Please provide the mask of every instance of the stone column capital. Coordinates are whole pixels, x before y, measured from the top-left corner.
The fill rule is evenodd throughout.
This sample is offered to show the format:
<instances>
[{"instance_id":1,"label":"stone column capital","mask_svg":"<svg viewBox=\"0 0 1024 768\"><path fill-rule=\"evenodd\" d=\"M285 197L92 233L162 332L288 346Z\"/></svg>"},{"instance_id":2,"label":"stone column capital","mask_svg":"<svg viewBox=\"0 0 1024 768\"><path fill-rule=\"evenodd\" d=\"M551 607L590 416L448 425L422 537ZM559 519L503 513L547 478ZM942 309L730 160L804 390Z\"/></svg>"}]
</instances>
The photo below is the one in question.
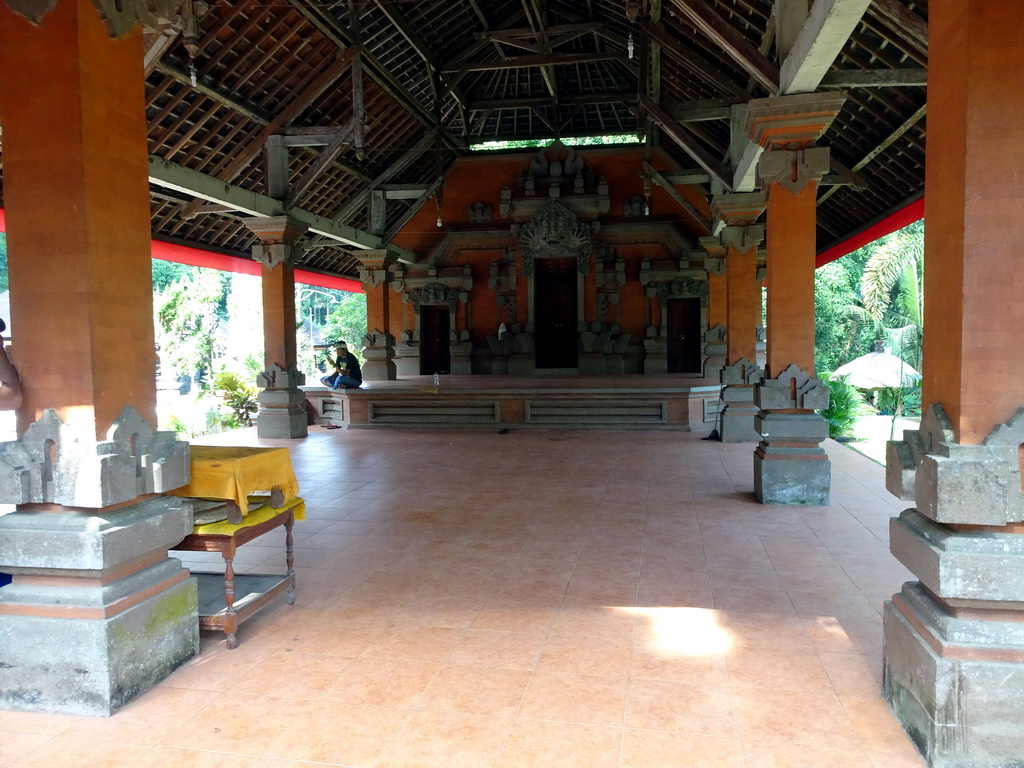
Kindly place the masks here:
<instances>
[{"instance_id":1,"label":"stone column capital","mask_svg":"<svg viewBox=\"0 0 1024 768\"><path fill-rule=\"evenodd\" d=\"M741 227L754 224L766 209L767 201L764 192L748 192L746 193L739 193L715 195L712 200L711 207L713 218L720 220L728 227Z\"/></svg>"},{"instance_id":2,"label":"stone column capital","mask_svg":"<svg viewBox=\"0 0 1024 768\"><path fill-rule=\"evenodd\" d=\"M252 218L245 221L246 227L256 235L260 242L252 246L252 259L272 269L281 263L293 263L301 250L297 242L306 232L308 228L306 224L288 215L283 216Z\"/></svg>"},{"instance_id":3,"label":"stone column capital","mask_svg":"<svg viewBox=\"0 0 1024 768\"><path fill-rule=\"evenodd\" d=\"M747 111L746 126L749 138L767 152L784 149L796 149L811 146L827 131L846 99L846 93L822 93L818 92L750 100Z\"/></svg>"},{"instance_id":4,"label":"stone column capital","mask_svg":"<svg viewBox=\"0 0 1024 768\"><path fill-rule=\"evenodd\" d=\"M781 150L763 153L758 164L758 177L761 187L766 189L773 184L778 184L793 194L799 194L811 181L818 182L830 169L830 151L828 147L809 147L804 149L790 150Z\"/></svg>"},{"instance_id":5,"label":"stone column capital","mask_svg":"<svg viewBox=\"0 0 1024 768\"><path fill-rule=\"evenodd\" d=\"M734 249L740 251L746 251L751 248L755 248L765 239L765 225L748 225L746 226L728 226L722 230L720 236L722 245L729 249Z\"/></svg>"}]
</instances>

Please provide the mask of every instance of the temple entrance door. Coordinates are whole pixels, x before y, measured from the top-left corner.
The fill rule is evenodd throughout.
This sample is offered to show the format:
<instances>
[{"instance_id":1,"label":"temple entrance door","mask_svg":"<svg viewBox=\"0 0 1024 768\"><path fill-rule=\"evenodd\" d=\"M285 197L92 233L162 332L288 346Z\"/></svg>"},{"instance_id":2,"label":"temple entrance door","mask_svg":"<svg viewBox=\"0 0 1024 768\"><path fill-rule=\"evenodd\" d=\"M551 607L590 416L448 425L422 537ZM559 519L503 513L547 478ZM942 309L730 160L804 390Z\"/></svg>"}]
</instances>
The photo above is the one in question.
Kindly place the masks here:
<instances>
[{"instance_id":1,"label":"temple entrance door","mask_svg":"<svg viewBox=\"0 0 1024 768\"><path fill-rule=\"evenodd\" d=\"M667 300L667 370L671 373L702 373L701 314L700 298L679 298Z\"/></svg>"},{"instance_id":2,"label":"temple entrance door","mask_svg":"<svg viewBox=\"0 0 1024 768\"><path fill-rule=\"evenodd\" d=\"M536 368L578 368L577 301L577 263L572 257L535 260L535 310L534 315Z\"/></svg>"},{"instance_id":3,"label":"temple entrance door","mask_svg":"<svg viewBox=\"0 0 1024 768\"><path fill-rule=\"evenodd\" d=\"M451 359L450 336L450 315L448 306L430 305L420 305L420 375L430 375L435 373L450 374Z\"/></svg>"}]
</instances>

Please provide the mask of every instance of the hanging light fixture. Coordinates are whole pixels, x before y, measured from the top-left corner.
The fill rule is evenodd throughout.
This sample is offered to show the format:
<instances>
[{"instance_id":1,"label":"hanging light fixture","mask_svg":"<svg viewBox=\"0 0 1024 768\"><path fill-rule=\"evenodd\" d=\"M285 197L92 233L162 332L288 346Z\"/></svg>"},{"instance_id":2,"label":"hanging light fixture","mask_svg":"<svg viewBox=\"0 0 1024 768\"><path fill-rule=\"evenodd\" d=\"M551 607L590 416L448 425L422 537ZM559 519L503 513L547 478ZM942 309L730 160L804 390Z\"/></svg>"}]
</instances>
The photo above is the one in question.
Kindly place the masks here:
<instances>
[{"instance_id":1,"label":"hanging light fixture","mask_svg":"<svg viewBox=\"0 0 1024 768\"><path fill-rule=\"evenodd\" d=\"M627 18L630 23L630 28L627 41L627 52L629 59L633 59L635 51L635 41L634 32L637 20L640 15L640 8L639 3L634 0L627 0L625 8L625 13Z\"/></svg>"},{"instance_id":2,"label":"hanging light fixture","mask_svg":"<svg viewBox=\"0 0 1024 768\"><path fill-rule=\"evenodd\" d=\"M437 213L436 225L439 229L443 226L443 222L441 214L441 200L440 195L435 195L435 202Z\"/></svg>"},{"instance_id":3,"label":"hanging light fixture","mask_svg":"<svg viewBox=\"0 0 1024 768\"><path fill-rule=\"evenodd\" d=\"M209 11L208 3L203 0L184 0L181 13L178 18L184 45L189 55L189 74L192 87L196 87L198 83L195 61L201 51L199 42L200 38L200 27L199 18Z\"/></svg>"}]
</instances>

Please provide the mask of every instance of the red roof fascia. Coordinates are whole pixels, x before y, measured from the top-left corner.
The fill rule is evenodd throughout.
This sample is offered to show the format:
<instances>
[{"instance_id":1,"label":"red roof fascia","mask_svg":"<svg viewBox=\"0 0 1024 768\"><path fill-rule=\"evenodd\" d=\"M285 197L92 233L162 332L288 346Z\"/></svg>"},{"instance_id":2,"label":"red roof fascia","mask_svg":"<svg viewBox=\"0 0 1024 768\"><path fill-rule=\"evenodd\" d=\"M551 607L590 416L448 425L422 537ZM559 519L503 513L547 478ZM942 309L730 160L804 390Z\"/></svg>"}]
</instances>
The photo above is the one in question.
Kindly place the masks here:
<instances>
[{"instance_id":1,"label":"red roof fascia","mask_svg":"<svg viewBox=\"0 0 1024 768\"><path fill-rule=\"evenodd\" d=\"M833 246L818 254L816 258L816 267L820 267L844 256L870 243L910 224L924 218L925 198L921 197L863 231L838 244Z\"/></svg>"},{"instance_id":2,"label":"red roof fascia","mask_svg":"<svg viewBox=\"0 0 1024 768\"><path fill-rule=\"evenodd\" d=\"M200 267L211 268L241 274L260 275L260 266L257 262L204 250L165 242L157 240L151 240L151 258ZM364 293L362 283L351 279L330 276L301 269L295 269L295 281L303 284L355 293ZM0 207L0 232L6 231L4 210Z\"/></svg>"}]
</instances>

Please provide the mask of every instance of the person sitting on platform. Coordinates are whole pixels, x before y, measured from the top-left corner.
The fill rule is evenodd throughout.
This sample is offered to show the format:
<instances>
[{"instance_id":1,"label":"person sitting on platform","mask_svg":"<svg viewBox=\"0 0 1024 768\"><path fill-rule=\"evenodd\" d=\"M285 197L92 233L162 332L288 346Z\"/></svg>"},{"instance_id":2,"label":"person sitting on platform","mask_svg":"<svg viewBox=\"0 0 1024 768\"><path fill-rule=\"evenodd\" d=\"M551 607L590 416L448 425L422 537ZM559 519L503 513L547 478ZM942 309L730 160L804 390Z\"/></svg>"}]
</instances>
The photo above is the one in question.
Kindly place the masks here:
<instances>
[{"instance_id":1,"label":"person sitting on platform","mask_svg":"<svg viewBox=\"0 0 1024 768\"><path fill-rule=\"evenodd\" d=\"M335 390L343 388L359 388L362 383L361 371L357 358L349 353L345 342L336 342L336 358L333 363L335 372L321 378L321 383Z\"/></svg>"},{"instance_id":2,"label":"person sitting on platform","mask_svg":"<svg viewBox=\"0 0 1024 768\"><path fill-rule=\"evenodd\" d=\"M23 393L19 375L9 358L5 347L2 334L6 329L6 323L0 318L0 410L14 410L21 407L23 400Z\"/></svg>"}]
</instances>

